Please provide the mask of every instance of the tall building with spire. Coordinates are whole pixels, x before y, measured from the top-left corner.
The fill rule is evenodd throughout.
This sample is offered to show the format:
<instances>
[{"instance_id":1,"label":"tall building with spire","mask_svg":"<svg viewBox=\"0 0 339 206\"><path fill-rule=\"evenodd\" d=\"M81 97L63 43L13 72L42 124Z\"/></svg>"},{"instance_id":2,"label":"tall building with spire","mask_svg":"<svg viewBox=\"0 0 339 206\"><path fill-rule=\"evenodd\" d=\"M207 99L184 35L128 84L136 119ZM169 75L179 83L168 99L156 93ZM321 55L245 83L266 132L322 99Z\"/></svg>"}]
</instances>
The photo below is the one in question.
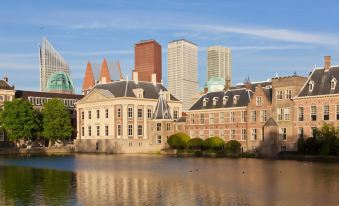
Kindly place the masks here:
<instances>
[{"instance_id":1,"label":"tall building with spire","mask_svg":"<svg viewBox=\"0 0 339 206\"><path fill-rule=\"evenodd\" d=\"M157 42L154 40L144 40L135 44L134 48L135 52L135 66L134 71L138 72L139 77L139 81L146 81L151 82L151 77L155 72L157 82L160 83L162 79L162 56L161 45Z\"/></svg>"},{"instance_id":2,"label":"tall building with spire","mask_svg":"<svg viewBox=\"0 0 339 206\"><path fill-rule=\"evenodd\" d=\"M168 87L170 92L177 98L183 102L183 110L186 112L193 103L192 97L198 92L197 69L198 46L186 40L182 39L180 40L176 40L168 43Z\"/></svg>"},{"instance_id":3,"label":"tall building with spire","mask_svg":"<svg viewBox=\"0 0 339 206\"><path fill-rule=\"evenodd\" d=\"M226 81L225 87L229 88L231 86L232 74L232 66L231 49L220 46L212 46L207 48L207 82L211 79L217 77L222 78Z\"/></svg>"},{"instance_id":4,"label":"tall building with spire","mask_svg":"<svg viewBox=\"0 0 339 206\"><path fill-rule=\"evenodd\" d=\"M70 77L70 71L69 66L62 56L59 53L51 44L45 37L43 37L40 43L39 47L40 53L39 52L40 58L40 91L45 92L47 91L47 84L49 77L53 74L57 72L63 72L69 75Z\"/></svg>"}]
</instances>

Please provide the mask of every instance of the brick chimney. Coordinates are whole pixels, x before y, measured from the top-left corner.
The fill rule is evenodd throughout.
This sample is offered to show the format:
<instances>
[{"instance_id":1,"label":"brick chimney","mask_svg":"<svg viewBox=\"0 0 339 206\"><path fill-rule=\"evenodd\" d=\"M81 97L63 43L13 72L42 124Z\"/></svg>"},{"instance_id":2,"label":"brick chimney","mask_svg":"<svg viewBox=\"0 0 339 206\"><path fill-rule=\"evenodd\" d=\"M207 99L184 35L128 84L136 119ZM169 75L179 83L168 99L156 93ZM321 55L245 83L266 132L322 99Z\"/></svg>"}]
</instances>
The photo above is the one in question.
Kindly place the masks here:
<instances>
[{"instance_id":1,"label":"brick chimney","mask_svg":"<svg viewBox=\"0 0 339 206\"><path fill-rule=\"evenodd\" d=\"M329 71L331 64L331 56L324 56L324 69L325 73L327 71Z\"/></svg>"},{"instance_id":2,"label":"brick chimney","mask_svg":"<svg viewBox=\"0 0 339 206\"><path fill-rule=\"evenodd\" d=\"M137 72L133 70L133 72L132 77L134 78L132 78L135 83L138 84L138 72Z\"/></svg>"},{"instance_id":3,"label":"brick chimney","mask_svg":"<svg viewBox=\"0 0 339 206\"><path fill-rule=\"evenodd\" d=\"M204 87L204 94L208 93L208 87L206 87L208 86Z\"/></svg>"},{"instance_id":4,"label":"brick chimney","mask_svg":"<svg viewBox=\"0 0 339 206\"><path fill-rule=\"evenodd\" d=\"M154 84L152 85L157 85L156 76L157 76L156 73L152 73L151 76L151 82Z\"/></svg>"}]
</instances>

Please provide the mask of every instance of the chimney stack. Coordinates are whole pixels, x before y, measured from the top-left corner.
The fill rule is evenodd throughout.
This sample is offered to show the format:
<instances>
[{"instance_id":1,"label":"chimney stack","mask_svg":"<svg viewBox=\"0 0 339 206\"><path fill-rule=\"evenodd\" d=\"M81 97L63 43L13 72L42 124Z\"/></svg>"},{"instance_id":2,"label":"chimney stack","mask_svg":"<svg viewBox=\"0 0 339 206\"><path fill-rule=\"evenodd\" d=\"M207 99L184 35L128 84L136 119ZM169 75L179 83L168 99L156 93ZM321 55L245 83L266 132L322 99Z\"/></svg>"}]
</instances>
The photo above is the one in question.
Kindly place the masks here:
<instances>
[{"instance_id":1,"label":"chimney stack","mask_svg":"<svg viewBox=\"0 0 339 206\"><path fill-rule=\"evenodd\" d=\"M133 70L133 75L132 76L135 83L138 84L138 72L134 71Z\"/></svg>"},{"instance_id":2,"label":"chimney stack","mask_svg":"<svg viewBox=\"0 0 339 206\"><path fill-rule=\"evenodd\" d=\"M206 87L208 86L204 87L204 94L208 93L208 87Z\"/></svg>"},{"instance_id":3,"label":"chimney stack","mask_svg":"<svg viewBox=\"0 0 339 206\"><path fill-rule=\"evenodd\" d=\"M327 71L329 71L331 64L331 56L325 56L324 59L324 69L325 73Z\"/></svg>"},{"instance_id":4,"label":"chimney stack","mask_svg":"<svg viewBox=\"0 0 339 206\"><path fill-rule=\"evenodd\" d=\"M151 78L151 82L154 84L152 85L157 85L156 77L156 73L152 73Z\"/></svg>"}]
</instances>

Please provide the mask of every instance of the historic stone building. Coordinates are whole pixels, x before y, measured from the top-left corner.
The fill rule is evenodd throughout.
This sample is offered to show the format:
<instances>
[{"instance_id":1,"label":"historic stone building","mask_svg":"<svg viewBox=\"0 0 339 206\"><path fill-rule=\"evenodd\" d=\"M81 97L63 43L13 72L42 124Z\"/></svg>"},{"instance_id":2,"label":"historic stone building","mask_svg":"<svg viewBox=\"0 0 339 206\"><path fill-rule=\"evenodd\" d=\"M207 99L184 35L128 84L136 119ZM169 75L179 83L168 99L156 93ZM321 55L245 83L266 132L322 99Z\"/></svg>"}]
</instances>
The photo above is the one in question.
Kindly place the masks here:
<instances>
[{"instance_id":1,"label":"historic stone building","mask_svg":"<svg viewBox=\"0 0 339 206\"><path fill-rule=\"evenodd\" d=\"M75 142L76 150L82 152L89 152L132 153L158 151L166 146L168 136L175 133L174 121L181 117L182 109L182 102L169 93L165 87L160 83L156 83L156 78L152 78L153 82L148 82L138 81L138 76L135 71L133 75L133 80L124 80L101 84L97 84L83 99L76 103L78 115L78 136Z\"/></svg>"},{"instance_id":2,"label":"historic stone building","mask_svg":"<svg viewBox=\"0 0 339 206\"><path fill-rule=\"evenodd\" d=\"M336 83L339 79L339 66L331 66L331 56L325 56L324 68L315 68L310 75L297 96L293 99L294 103L294 110L296 111L294 114L294 127L293 127L295 136L307 138L313 136L314 129L321 127L325 123L333 124L334 126L339 127L339 85Z\"/></svg>"},{"instance_id":3,"label":"historic stone building","mask_svg":"<svg viewBox=\"0 0 339 206\"><path fill-rule=\"evenodd\" d=\"M5 77L1 80L0 81L0 110L2 110L5 101L12 101L14 98L15 94L14 85L13 87L10 83L9 85L8 79L9 78ZM4 141L5 139L5 134L0 125L0 141Z\"/></svg>"}]
</instances>

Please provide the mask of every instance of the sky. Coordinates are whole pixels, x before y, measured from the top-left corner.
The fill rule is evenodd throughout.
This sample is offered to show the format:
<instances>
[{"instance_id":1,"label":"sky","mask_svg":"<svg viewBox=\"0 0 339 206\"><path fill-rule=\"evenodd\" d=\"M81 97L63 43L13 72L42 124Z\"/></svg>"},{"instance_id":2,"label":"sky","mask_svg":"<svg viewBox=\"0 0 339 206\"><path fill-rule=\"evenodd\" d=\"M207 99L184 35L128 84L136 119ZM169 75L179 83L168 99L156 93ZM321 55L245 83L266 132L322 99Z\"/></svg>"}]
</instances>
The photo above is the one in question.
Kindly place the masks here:
<instances>
[{"instance_id":1,"label":"sky","mask_svg":"<svg viewBox=\"0 0 339 206\"><path fill-rule=\"evenodd\" d=\"M42 35L46 37L61 54L70 66L71 72L76 88L76 92L80 93L87 62L101 63L104 57L109 61L119 60L122 68L123 75L131 77L131 72L134 66L134 44L140 40L154 39L162 45L162 58L163 80L167 85L167 43L173 40L184 38L198 45L198 78L200 86L204 85L207 76L206 65L206 47L214 45L221 45L232 49L232 84L242 82L248 77L253 81L263 81L276 75L281 76L291 75L295 72L300 75L308 75L314 68L323 66L323 56L328 55L332 56L332 65L339 64L339 1L295 0L274 1L270 0L227 1L199 0L176 0L168 1L162 0L132 1L117 0L113 1L103 0L59 0L55 1L37 0L2 0L0 6L0 77L8 76L11 84L15 85L16 89L31 90L39 91L39 64L38 45Z\"/></svg>"}]
</instances>

